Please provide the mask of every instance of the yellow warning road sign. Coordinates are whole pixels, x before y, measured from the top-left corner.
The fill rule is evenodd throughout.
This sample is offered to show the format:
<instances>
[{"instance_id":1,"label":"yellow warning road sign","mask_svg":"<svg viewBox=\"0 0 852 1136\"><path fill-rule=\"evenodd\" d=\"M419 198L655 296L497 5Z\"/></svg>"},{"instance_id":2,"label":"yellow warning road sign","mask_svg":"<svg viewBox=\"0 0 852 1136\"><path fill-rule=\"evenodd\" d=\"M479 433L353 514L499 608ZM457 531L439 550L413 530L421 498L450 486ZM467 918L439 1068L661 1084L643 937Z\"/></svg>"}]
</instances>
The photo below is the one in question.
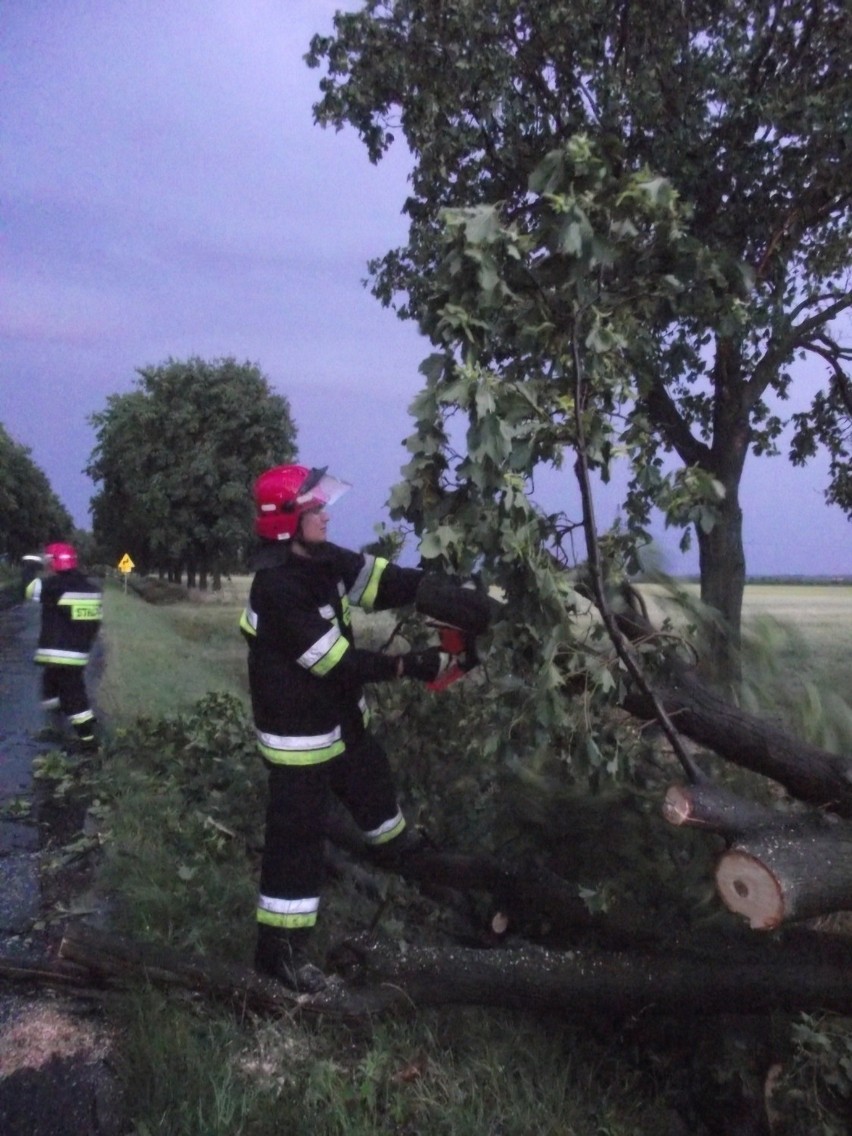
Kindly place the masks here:
<instances>
[{"instance_id":1,"label":"yellow warning road sign","mask_svg":"<svg viewBox=\"0 0 852 1136\"><path fill-rule=\"evenodd\" d=\"M117 568L123 573L129 573L135 567L134 563L130 557L126 552L119 562Z\"/></svg>"}]
</instances>

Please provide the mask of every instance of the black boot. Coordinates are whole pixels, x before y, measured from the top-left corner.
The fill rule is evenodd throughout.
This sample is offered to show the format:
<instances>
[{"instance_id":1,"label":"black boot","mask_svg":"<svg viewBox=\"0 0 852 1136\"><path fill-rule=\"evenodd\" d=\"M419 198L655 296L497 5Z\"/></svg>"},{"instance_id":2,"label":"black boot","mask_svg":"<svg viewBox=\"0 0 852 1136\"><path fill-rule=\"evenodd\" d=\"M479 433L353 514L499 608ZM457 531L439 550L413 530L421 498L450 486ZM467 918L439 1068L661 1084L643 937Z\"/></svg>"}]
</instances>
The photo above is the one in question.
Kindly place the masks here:
<instances>
[{"instance_id":1,"label":"black boot","mask_svg":"<svg viewBox=\"0 0 852 1136\"><path fill-rule=\"evenodd\" d=\"M260 974L274 978L298 993L315 994L328 987L328 979L322 971L308 960L306 949L310 936L310 929L285 929L259 924L253 968Z\"/></svg>"},{"instance_id":2,"label":"black boot","mask_svg":"<svg viewBox=\"0 0 852 1136\"><path fill-rule=\"evenodd\" d=\"M371 847L369 851L370 858L377 866L389 870L400 870L410 858L427 851L435 850L434 844L422 831L406 827L399 835L385 843Z\"/></svg>"},{"instance_id":3,"label":"black boot","mask_svg":"<svg viewBox=\"0 0 852 1136\"><path fill-rule=\"evenodd\" d=\"M75 740L73 746L73 752L81 754L95 754L99 752L100 746L97 730L97 721L92 719L85 723L74 725Z\"/></svg>"}]
</instances>

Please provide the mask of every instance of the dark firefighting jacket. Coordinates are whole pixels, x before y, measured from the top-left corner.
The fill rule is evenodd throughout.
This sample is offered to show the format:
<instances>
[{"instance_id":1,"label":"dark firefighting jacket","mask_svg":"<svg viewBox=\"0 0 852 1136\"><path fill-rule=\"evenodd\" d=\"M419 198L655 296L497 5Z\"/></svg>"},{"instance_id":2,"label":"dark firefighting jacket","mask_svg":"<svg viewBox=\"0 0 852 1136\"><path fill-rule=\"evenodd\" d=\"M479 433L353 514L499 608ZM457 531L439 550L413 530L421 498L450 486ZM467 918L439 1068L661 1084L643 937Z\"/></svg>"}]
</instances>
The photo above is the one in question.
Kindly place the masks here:
<instances>
[{"instance_id":1,"label":"dark firefighting jacket","mask_svg":"<svg viewBox=\"0 0 852 1136\"><path fill-rule=\"evenodd\" d=\"M357 605L368 612L413 603L422 571L401 568L385 560L324 543L308 557L298 556L288 544L265 542L254 561L255 574L240 626L249 644L249 678L254 721L260 752L274 764L315 765L337 756L362 735L369 718L362 685L395 677L397 660L381 653L355 647L350 608Z\"/></svg>"},{"instance_id":2,"label":"dark firefighting jacket","mask_svg":"<svg viewBox=\"0 0 852 1136\"><path fill-rule=\"evenodd\" d=\"M31 581L26 590L27 598L41 603L41 627L34 660L37 664L85 666L92 646L100 628L102 617L102 594L99 586L77 569L71 569Z\"/></svg>"}]
</instances>

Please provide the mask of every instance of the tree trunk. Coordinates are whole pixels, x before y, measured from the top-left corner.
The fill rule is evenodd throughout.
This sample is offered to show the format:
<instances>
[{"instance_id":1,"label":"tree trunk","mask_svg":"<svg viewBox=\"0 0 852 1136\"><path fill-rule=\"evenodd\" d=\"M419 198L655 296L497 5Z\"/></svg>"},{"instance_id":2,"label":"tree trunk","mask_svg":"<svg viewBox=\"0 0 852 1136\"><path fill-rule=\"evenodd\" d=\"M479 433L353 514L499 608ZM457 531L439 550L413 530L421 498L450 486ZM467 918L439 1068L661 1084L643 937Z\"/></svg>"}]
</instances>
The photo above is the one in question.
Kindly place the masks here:
<instances>
[{"instance_id":1,"label":"tree trunk","mask_svg":"<svg viewBox=\"0 0 852 1136\"><path fill-rule=\"evenodd\" d=\"M573 1014L611 1014L621 1017L638 1013L713 1014L748 1013L779 1009L798 1011L834 1010L843 1013L852 1010L851 956L825 960L802 958L795 952L767 951L762 959L747 958L735 951L729 958L721 951L711 958L684 953L553 951L537 948L486 951L461 948L399 947L364 936L345 944L357 981L389 983L418 1005L477 1004Z\"/></svg>"},{"instance_id":2,"label":"tree trunk","mask_svg":"<svg viewBox=\"0 0 852 1136\"><path fill-rule=\"evenodd\" d=\"M729 910L746 918L753 930L774 930L784 922L852 910L852 826L832 815L819 812L783 813L742 799L724 789L706 784L671 787L667 792L663 808L664 817L677 826L692 826L719 833L731 844L718 861L715 878L718 894Z\"/></svg>"},{"instance_id":3,"label":"tree trunk","mask_svg":"<svg viewBox=\"0 0 852 1136\"><path fill-rule=\"evenodd\" d=\"M825 829L807 832L787 831L781 826L762 829L740 841L720 857L715 874L717 891L729 910L746 917L753 930L773 930L785 921L806 919L842 911L852 911L852 826L840 823Z\"/></svg>"},{"instance_id":4,"label":"tree trunk","mask_svg":"<svg viewBox=\"0 0 852 1136\"><path fill-rule=\"evenodd\" d=\"M168 948L133 941L126 938L78 925L67 929L59 947L59 964L41 969L44 982L65 981L62 962L76 964L78 975L86 975L90 984L124 987L137 982L196 991L215 1001L229 1005L241 1013L247 1009L261 1014L273 1014L302 1009L356 1019L383 1012L403 1002L403 994L397 990L384 989L352 990L340 983L334 984L326 991L312 997L297 994L273 979L265 978L249 968L188 955ZM31 973L25 976L29 982L39 977Z\"/></svg>"},{"instance_id":5,"label":"tree trunk","mask_svg":"<svg viewBox=\"0 0 852 1136\"><path fill-rule=\"evenodd\" d=\"M755 955L718 951L711 958L689 953L554 951L531 947L515 950L479 950L464 948L400 946L364 935L340 945L333 953L332 963L347 970L347 979L312 997L299 996L245 968L224 965L76 926L67 931L59 954L102 982L142 981L193 989L234 1006L269 1013L293 1008L355 1017L418 1005L476 1004L573 1015L613 1015L619 1018L638 1013L659 1013L671 1015L750 1013L767 1010L852 1012L852 985L849 978L852 955L847 951L821 957L796 950L767 949Z\"/></svg>"},{"instance_id":6,"label":"tree trunk","mask_svg":"<svg viewBox=\"0 0 852 1136\"><path fill-rule=\"evenodd\" d=\"M677 827L690 826L717 833L730 840L743 833L761 826L775 823L778 819L778 813L769 807L744 799L724 788L707 782L701 784L673 785L667 791L663 805L663 815L668 822Z\"/></svg>"},{"instance_id":7,"label":"tree trunk","mask_svg":"<svg viewBox=\"0 0 852 1136\"><path fill-rule=\"evenodd\" d=\"M708 533L696 526L699 547L700 593L702 602L719 615L718 621L708 626L706 645L702 658L702 673L706 679L722 688L737 687L741 679L741 664L740 657L742 608L746 576L746 568L742 537L743 516L737 497L738 483L726 487L727 498L720 503L718 520Z\"/></svg>"}]
</instances>

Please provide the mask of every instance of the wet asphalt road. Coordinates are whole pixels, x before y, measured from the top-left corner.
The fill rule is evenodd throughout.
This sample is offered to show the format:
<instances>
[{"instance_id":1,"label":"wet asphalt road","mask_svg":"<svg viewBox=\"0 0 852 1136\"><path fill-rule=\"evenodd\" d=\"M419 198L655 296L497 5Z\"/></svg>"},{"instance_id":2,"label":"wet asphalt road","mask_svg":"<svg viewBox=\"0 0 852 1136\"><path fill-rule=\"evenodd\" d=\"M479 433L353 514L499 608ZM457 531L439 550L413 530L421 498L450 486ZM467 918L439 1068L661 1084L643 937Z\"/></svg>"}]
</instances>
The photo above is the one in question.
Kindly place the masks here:
<instances>
[{"instance_id":1,"label":"wet asphalt road","mask_svg":"<svg viewBox=\"0 0 852 1136\"><path fill-rule=\"evenodd\" d=\"M39 673L32 660L38 634L40 613L37 605L20 603L0 610L0 954L17 958L37 958L41 954L40 945L30 939L29 932L40 907L39 864L40 835L34 808L29 815L25 811L31 802L33 788L32 759L50 747L36 736L46 722L40 706ZM0 1020L7 1018L17 1004L15 996L0 988Z\"/></svg>"},{"instance_id":2,"label":"wet asphalt road","mask_svg":"<svg viewBox=\"0 0 852 1136\"><path fill-rule=\"evenodd\" d=\"M32 791L32 759L48 747L35 736L45 723L40 705L39 674L32 660L38 634L39 612L37 605L19 604L0 611L0 883L0 938L4 952L15 953L15 938L27 929L38 908L38 828L32 815L15 820L16 804L29 802Z\"/></svg>"}]
</instances>

